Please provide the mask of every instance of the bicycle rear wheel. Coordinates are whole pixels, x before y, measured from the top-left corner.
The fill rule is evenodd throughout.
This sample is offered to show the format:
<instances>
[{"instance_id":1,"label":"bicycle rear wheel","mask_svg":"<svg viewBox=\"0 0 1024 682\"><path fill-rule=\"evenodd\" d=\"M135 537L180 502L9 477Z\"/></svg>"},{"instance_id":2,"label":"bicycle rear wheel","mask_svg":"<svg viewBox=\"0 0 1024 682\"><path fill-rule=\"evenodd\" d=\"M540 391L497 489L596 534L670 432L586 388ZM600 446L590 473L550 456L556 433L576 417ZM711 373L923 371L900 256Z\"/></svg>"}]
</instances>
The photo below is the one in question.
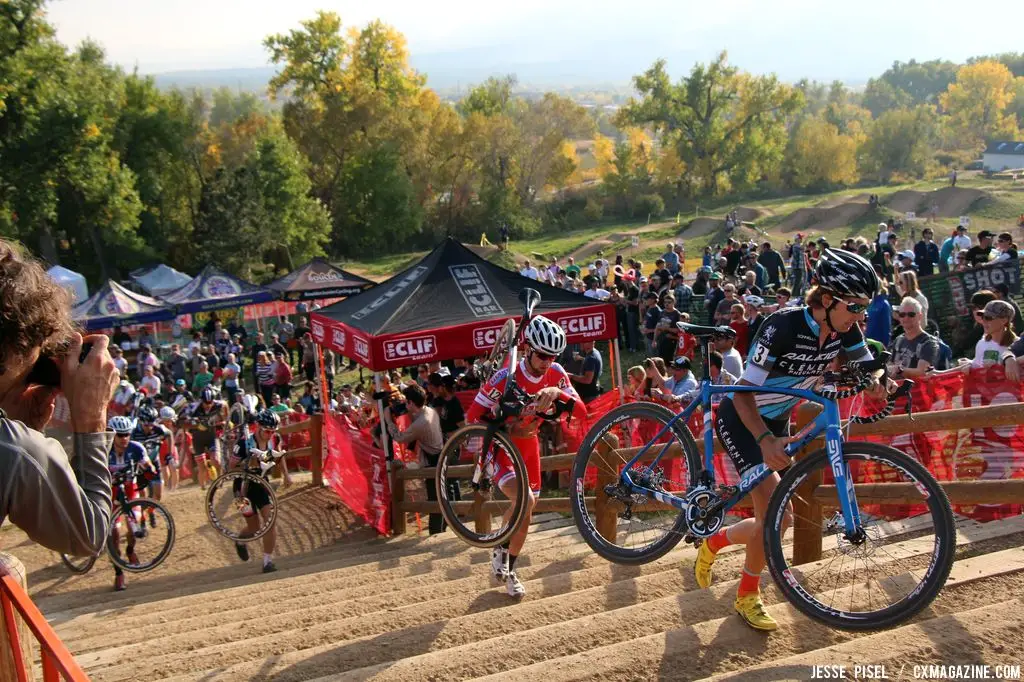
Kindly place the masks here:
<instances>
[{"instance_id":1,"label":"bicycle rear wheel","mask_svg":"<svg viewBox=\"0 0 1024 682\"><path fill-rule=\"evenodd\" d=\"M644 495L627 492L619 487L621 472L635 454L623 451L650 443L676 415L665 407L651 403L630 403L614 409L599 420L584 438L574 460L570 490L574 521L583 538L594 551L609 561L625 564L641 564L656 560L676 546L688 529L685 513ZM695 484L702 467L701 459L692 435L684 423L677 421L648 450L649 456L631 468L632 479L656 490L681 497ZM614 538L606 538L600 534L592 500L598 495L606 495L616 514L616 533ZM654 468L649 464L666 446L671 448Z\"/></svg>"},{"instance_id":2,"label":"bicycle rear wheel","mask_svg":"<svg viewBox=\"0 0 1024 682\"><path fill-rule=\"evenodd\" d=\"M506 364L511 350L515 344L516 326L514 320L508 319L499 331L489 354L482 360L477 362L475 366L475 372L482 383Z\"/></svg>"},{"instance_id":3,"label":"bicycle rear wheel","mask_svg":"<svg viewBox=\"0 0 1024 682\"><path fill-rule=\"evenodd\" d=\"M455 534L470 545L487 548L504 543L518 530L526 515L529 490L528 476L522 456L505 433L499 431L493 434L491 445L485 457L485 470L479 486L475 486L472 480L476 461L488 429L483 425L467 425L451 435L439 457L434 481L438 501L445 520ZM494 475L499 457L509 461L517 482L515 495L510 498L498 487Z\"/></svg>"},{"instance_id":4,"label":"bicycle rear wheel","mask_svg":"<svg viewBox=\"0 0 1024 682\"><path fill-rule=\"evenodd\" d=\"M275 492L267 479L247 471L229 471L217 478L208 489L206 497L206 510L208 521L218 533L235 542L251 542L262 537L275 525L277 514L277 501Z\"/></svg>"},{"instance_id":5,"label":"bicycle rear wheel","mask_svg":"<svg viewBox=\"0 0 1024 682\"><path fill-rule=\"evenodd\" d=\"M792 466L781 480L766 510L764 543L768 566L778 587L792 604L809 617L839 629L854 630L882 629L901 623L924 609L935 598L949 575L955 554L956 536L952 510L942 487L918 461L893 448L873 443L852 442L842 445L847 470L863 500L858 499L862 527L854 538L847 537L834 487L830 462L824 448ZM795 565L792 546L783 546L785 511L793 503L795 523L819 527L822 537L822 560L801 566ZM880 503L867 500L869 491L891 493L893 500ZM812 497L808 481L828 486Z\"/></svg>"},{"instance_id":6,"label":"bicycle rear wheel","mask_svg":"<svg viewBox=\"0 0 1024 682\"><path fill-rule=\"evenodd\" d=\"M97 555L85 556L86 557L66 555L62 553L60 556L62 562L67 569L77 574L84 574L91 570L97 559Z\"/></svg>"},{"instance_id":7,"label":"bicycle rear wheel","mask_svg":"<svg viewBox=\"0 0 1024 682\"><path fill-rule=\"evenodd\" d=\"M115 510L111 523L111 533L107 541L108 552L114 564L128 572L138 573L150 571L160 565L169 555L175 540L175 528L173 518L167 510L160 503L147 499L136 499Z\"/></svg>"}]
</instances>

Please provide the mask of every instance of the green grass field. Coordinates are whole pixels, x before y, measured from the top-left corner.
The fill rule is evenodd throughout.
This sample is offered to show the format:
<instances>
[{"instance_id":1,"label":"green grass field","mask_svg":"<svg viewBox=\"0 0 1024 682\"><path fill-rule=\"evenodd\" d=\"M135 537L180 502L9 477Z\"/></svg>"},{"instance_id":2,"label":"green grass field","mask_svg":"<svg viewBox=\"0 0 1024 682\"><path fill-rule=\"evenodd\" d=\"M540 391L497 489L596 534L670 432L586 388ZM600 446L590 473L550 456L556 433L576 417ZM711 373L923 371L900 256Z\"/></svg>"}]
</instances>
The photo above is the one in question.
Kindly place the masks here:
<instances>
[{"instance_id":1,"label":"green grass field","mask_svg":"<svg viewBox=\"0 0 1024 682\"><path fill-rule=\"evenodd\" d=\"M781 243L792 238L795 232L782 233L777 228L789 214L802 208L813 207L823 202L869 194L879 194L884 204L886 196L901 190L931 191L947 186L945 178L900 185L854 188L821 194L808 194L758 201L722 201L700 207L699 211L681 215L680 225L676 225L674 215L652 225L655 229L641 233L641 246L634 250L628 237L602 247L602 256L612 259L617 253L651 263L664 252L666 242L674 240L693 218L711 216L716 217L739 205L771 212L757 223L760 230L766 230L772 240ZM497 253L490 259L508 268L525 258L544 261L553 256L563 260L569 254L599 239L606 239L610 235L627 233L648 228L645 221L609 221L578 230L537 235L526 239L511 241L509 253ZM972 229L1012 230L1024 209L1024 188L1006 182L976 177L961 177L957 187L981 189L990 193L989 197L976 204L969 213L972 219ZM844 226L821 230L812 225L802 232L814 238L823 236L832 243L860 235L873 239L877 222L895 214L883 205L878 212L863 216ZM425 252L413 252L345 263L345 267L361 274L380 279L396 273L409 265ZM723 228L704 235L685 238L689 266L697 265L705 246L724 243L727 236ZM958 221L956 217L935 220L937 235L954 228ZM580 260L580 265L594 258L592 254Z\"/></svg>"}]
</instances>

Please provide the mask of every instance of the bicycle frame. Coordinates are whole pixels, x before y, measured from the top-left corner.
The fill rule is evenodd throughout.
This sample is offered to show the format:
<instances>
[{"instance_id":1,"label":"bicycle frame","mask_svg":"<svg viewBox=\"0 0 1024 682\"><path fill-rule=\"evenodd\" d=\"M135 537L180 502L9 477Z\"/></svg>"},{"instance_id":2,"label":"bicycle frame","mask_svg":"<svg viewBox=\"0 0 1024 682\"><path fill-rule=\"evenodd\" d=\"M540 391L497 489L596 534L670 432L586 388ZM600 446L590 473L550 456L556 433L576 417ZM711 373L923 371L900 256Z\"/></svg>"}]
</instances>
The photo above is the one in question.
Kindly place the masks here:
<instances>
[{"instance_id":1,"label":"bicycle frame","mask_svg":"<svg viewBox=\"0 0 1024 682\"><path fill-rule=\"evenodd\" d=\"M824 434L827 451L847 534L853 534L861 523L852 480L842 458L842 436L838 403L805 389L771 388L737 385L728 386L711 384L708 360L710 342L705 342L702 364L704 376L701 382L699 397L673 418L626 463L621 474L621 481L630 487L631 492L647 496L686 512L690 504L684 499L672 494L639 485L634 481L630 471L657 441L665 435L677 421L682 420L685 425L699 405L704 408L703 419L704 467L707 487L714 488L714 437L711 412L711 399L713 395L728 393L766 393L790 395L820 404L824 409L796 435L796 439L784 449L791 457L808 443ZM774 472L763 462L747 472L740 480L735 492L723 501L722 508L725 513ZM666 443L648 467L654 468L666 453L672 443Z\"/></svg>"}]
</instances>

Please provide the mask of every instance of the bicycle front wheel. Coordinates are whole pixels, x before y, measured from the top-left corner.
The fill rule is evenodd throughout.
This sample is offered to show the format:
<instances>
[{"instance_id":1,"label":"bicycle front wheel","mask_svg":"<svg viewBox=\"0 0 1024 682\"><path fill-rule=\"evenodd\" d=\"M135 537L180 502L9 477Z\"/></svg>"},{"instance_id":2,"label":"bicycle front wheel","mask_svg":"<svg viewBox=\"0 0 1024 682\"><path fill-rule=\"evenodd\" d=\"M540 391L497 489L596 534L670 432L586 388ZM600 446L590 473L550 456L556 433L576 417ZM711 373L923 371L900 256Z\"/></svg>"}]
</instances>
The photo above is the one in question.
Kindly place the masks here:
<instances>
[{"instance_id":1,"label":"bicycle front wheel","mask_svg":"<svg viewBox=\"0 0 1024 682\"><path fill-rule=\"evenodd\" d=\"M275 492L267 479L248 471L229 471L217 478L208 489L206 499L206 510L208 521L218 533L235 542L251 542L262 537L275 525L277 513L277 501Z\"/></svg>"},{"instance_id":2,"label":"bicycle front wheel","mask_svg":"<svg viewBox=\"0 0 1024 682\"><path fill-rule=\"evenodd\" d=\"M773 579L789 601L806 615L841 630L870 630L888 628L909 619L931 603L945 582L952 567L956 544L954 517L945 492L932 475L916 460L893 448L873 443L851 442L842 445L848 478L854 482L862 525L853 536L847 535L835 490L830 461L825 450L819 450L790 468L777 487L767 506L764 530L765 554ZM793 547L782 544L791 508L795 524L822 536L822 560L806 565L796 565ZM813 484L818 484L817 493L812 493ZM878 501L883 493L890 499Z\"/></svg>"},{"instance_id":3,"label":"bicycle front wheel","mask_svg":"<svg viewBox=\"0 0 1024 682\"><path fill-rule=\"evenodd\" d=\"M479 454L488 430L484 425L468 425L454 432L445 445L439 457L435 475L436 496L445 520L455 534L470 545L486 548L493 547L508 541L525 520L530 492L528 474L521 454L505 433L499 431L493 434L489 450L483 457L483 468L476 483L473 479ZM514 494L510 497L499 487L496 478L498 466L503 463L514 475Z\"/></svg>"},{"instance_id":4,"label":"bicycle front wheel","mask_svg":"<svg viewBox=\"0 0 1024 682\"><path fill-rule=\"evenodd\" d=\"M61 553L60 557L63 564L70 571L77 574L83 574L91 570L97 559L97 555L85 556L73 556Z\"/></svg>"},{"instance_id":5,"label":"bicycle front wheel","mask_svg":"<svg viewBox=\"0 0 1024 682\"><path fill-rule=\"evenodd\" d=\"M630 469L632 479L648 488L680 498L696 483L702 467L696 444L687 426L680 421L671 422L677 416L665 407L657 404L639 402L623 405L609 412L594 425L582 441L574 460L570 490L574 520L583 538L596 553L610 561L623 564L644 564L658 559L674 548L684 536L688 527L685 513L645 495L630 492L623 487L620 477L638 447L651 443L645 457ZM603 528L609 537L602 536L594 505L595 497L603 495L615 516L614 534L611 527ZM655 466L653 459L666 449L665 454Z\"/></svg>"},{"instance_id":6,"label":"bicycle front wheel","mask_svg":"<svg viewBox=\"0 0 1024 682\"><path fill-rule=\"evenodd\" d=\"M164 506L150 499L135 499L116 509L112 517L111 530L107 543L108 552L113 562L127 572L140 573L149 571L160 565L169 555L175 540L175 528L173 518Z\"/></svg>"}]
</instances>

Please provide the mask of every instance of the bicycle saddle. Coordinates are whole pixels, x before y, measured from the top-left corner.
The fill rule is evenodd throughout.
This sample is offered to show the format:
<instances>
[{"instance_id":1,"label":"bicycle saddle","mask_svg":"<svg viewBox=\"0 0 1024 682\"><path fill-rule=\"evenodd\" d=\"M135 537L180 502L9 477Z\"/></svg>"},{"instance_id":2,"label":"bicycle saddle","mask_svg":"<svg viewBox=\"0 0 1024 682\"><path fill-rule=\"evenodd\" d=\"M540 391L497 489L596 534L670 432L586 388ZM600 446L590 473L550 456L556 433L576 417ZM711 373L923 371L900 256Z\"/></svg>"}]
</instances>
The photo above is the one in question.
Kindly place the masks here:
<instances>
[{"instance_id":1,"label":"bicycle saddle","mask_svg":"<svg viewBox=\"0 0 1024 682\"><path fill-rule=\"evenodd\" d=\"M676 326L680 329L693 335L698 338L735 338L737 332L728 326L704 326L681 322L677 322Z\"/></svg>"}]
</instances>

